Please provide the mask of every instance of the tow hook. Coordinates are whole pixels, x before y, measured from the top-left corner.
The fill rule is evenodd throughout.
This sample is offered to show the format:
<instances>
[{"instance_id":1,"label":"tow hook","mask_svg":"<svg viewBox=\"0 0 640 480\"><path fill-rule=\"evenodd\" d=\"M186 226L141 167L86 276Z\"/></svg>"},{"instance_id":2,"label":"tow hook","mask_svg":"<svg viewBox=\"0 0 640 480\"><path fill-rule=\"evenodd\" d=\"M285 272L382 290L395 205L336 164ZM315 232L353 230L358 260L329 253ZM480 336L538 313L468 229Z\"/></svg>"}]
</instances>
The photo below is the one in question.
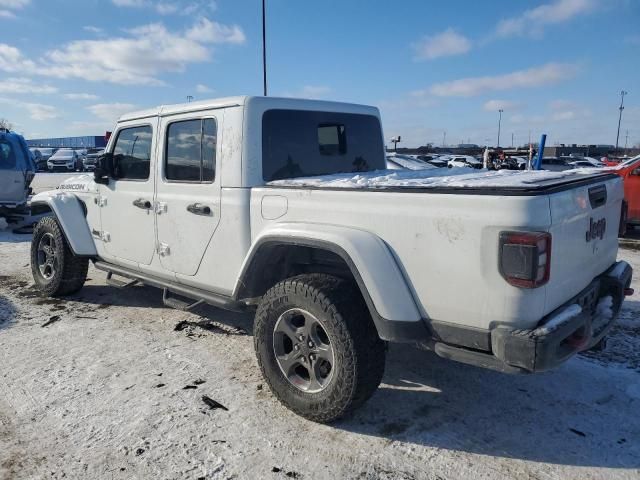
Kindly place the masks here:
<instances>
[{"instance_id":1,"label":"tow hook","mask_svg":"<svg viewBox=\"0 0 640 480\"><path fill-rule=\"evenodd\" d=\"M624 291L624 296L630 296L634 294L634 289L632 288L625 288Z\"/></svg>"}]
</instances>

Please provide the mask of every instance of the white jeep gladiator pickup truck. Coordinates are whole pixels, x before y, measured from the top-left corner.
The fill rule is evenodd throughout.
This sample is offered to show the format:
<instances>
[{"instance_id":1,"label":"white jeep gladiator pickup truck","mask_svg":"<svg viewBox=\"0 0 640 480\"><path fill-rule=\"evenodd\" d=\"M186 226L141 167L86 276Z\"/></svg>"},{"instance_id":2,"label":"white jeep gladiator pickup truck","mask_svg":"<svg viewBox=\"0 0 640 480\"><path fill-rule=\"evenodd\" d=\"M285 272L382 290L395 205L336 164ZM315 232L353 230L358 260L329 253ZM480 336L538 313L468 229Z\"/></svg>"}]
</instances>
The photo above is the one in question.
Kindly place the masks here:
<instances>
[{"instance_id":1,"label":"white jeep gladiator pickup truck","mask_svg":"<svg viewBox=\"0 0 640 480\"><path fill-rule=\"evenodd\" d=\"M387 171L382 131L377 108L332 102L256 97L237 97L149 109L121 117L93 176L83 175L65 181L57 190L34 196L31 209L50 214L35 227L31 252L32 274L41 291L50 296L70 295L83 287L89 262L106 273L108 282L120 288L139 283L161 288L166 305L187 310L201 302L236 311L255 310L254 343L260 368L274 395L294 412L321 423L335 420L365 402L377 388L384 372L386 342L403 342L429 348L442 357L511 373L541 372L557 365L575 353L593 347L608 332L629 289L632 271L626 262L616 262L618 226L623 196L622 181L615 175L578 172L488 172L463 170Z\"/></svg>"}]
</instances>

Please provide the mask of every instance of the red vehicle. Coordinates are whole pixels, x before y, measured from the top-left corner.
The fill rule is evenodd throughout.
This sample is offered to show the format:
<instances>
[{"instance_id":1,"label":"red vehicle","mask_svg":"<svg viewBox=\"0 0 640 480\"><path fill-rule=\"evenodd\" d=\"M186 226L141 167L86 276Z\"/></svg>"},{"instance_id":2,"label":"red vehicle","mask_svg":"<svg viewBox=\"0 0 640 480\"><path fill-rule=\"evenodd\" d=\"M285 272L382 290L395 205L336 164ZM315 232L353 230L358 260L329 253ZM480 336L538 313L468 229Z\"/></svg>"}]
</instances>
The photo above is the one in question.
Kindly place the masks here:
<instances>
[{"instance_id":1,"label":"red vehicle","mask_svg":"<svg viewBox=\"0 0 640 480\"><path fill-rule=\"evenodd\" d=\"M622 177L624 182L624 195L626 204L623 208L621 223L621 234L625 225L629 226L640 225L640 155L630 159L618 164L614 168L609 169L611 173L615 173ZM626 205L626 211L623 209Z\"/></svg>"}]
</instances>

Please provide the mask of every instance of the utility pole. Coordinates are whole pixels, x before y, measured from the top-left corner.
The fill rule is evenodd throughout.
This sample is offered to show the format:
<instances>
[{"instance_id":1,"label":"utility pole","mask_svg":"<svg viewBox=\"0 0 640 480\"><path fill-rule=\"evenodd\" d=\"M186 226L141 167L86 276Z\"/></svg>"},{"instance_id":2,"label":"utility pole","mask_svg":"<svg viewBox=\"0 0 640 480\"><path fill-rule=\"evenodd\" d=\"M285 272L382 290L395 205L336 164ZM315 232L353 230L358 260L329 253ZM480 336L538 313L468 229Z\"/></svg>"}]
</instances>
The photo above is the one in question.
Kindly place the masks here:
<instances>
[{"instance_id":1,"label":"utility pole","mask_svg":"<svg viewBox=\"0 0 640 480\"><path fill-rule=\"evenodd\" d=\"M515 147L514 146L514 134L512 131L511 140L511 148Z\"/></svg>"},{"instance_id":2,"label":"utility pole","mask_svg":"<svg viewBox=\"0 0 640 480\"><path fill-rule=\"evenodd\" d=\"M265 4L266 0L262 0L262 32L263 54L263 94L266 98L267 94L267 76L266 53L266 8Z\"/></svg>"},{"instance_id":3,"label":"utility pole","mask_svg":"<svg viewBox=\"0 0 640 480\"><path fill-rule=\"evenodd\" d=\"M187 98L187 103L189 103L193 101L194 97L191 95L189 95L185 98Z\"/></svg>"},{"instance_id":4,"label":"utility pole","mask_svg":"<svg viewBox=\"0 0 640 480\"><path fill-rule=\"evenodd\" d=\"M443 134L443 141L442 146L445 147L446 143L446 131L444 131Z\"/></svg>"},{"instance_id":5,"label":"utility pole","mask_svg":"<svg viewBox=\"0 0 640 480\"><path fill-rule=\"evenodd\" d=\"M627 128L625 138L625 151L627 150L628 140L629 135L629 131Z\"/></svg>"},{"instance_id":6,"label":"utility pole","mask_svg":"<svg viewBox=\"0 0 640 480\"><path fill-rule=\"evenodd\" d=\"M619 138L621 122L621 119L622 113L624 109L624 96L628 94L629 93L623 90L622 90L620 94L621 96L621 103L619 109L619 117L616 142L616 148L615 146L616 151L618 150Z\"/></svg>"},{"instance_id":7,"label":"utility pole","mask_svg":"<svg viewBox=\"0 0 640 480\"><path fill-rule=\"evenodd\" d=\"M500 138L501 122L501 118L503 111L503 109L499 109L499 121L498 130L497 145L498 149L500 145Z\"/></svg>"}]
</instances>

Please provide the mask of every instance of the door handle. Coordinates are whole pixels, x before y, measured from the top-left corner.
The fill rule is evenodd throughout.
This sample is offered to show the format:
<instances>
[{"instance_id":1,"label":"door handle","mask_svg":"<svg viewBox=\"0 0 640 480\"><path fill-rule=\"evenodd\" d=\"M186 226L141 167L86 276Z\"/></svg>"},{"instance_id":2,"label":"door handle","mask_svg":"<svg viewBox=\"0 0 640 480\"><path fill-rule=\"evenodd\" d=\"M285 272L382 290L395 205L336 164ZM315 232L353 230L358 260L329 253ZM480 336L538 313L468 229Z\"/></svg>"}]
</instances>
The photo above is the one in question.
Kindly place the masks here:
<instances>
[{"instance_id":1,"label":"door handle","mask_svg":"<svg viewBox=\"0 0 640 480\"><path fill-rule=\"evenodd\" d=\"M151 209L152 205L150 201L140 198L133 201L133 205L139 208L148 210Z\"/></svg>"},{"instance_id":2,"label":"door handle","mask_svg":"<svg viewBox=\"0 0 640 480\"><path fill-rule=\"evenodd\" d=\"M210 207L206 205L198 203L194 203L187 206L187 211L190 211L189 212L197 215L210 216L212 215L212 211Z\"/></svg>"}]
</instances>

